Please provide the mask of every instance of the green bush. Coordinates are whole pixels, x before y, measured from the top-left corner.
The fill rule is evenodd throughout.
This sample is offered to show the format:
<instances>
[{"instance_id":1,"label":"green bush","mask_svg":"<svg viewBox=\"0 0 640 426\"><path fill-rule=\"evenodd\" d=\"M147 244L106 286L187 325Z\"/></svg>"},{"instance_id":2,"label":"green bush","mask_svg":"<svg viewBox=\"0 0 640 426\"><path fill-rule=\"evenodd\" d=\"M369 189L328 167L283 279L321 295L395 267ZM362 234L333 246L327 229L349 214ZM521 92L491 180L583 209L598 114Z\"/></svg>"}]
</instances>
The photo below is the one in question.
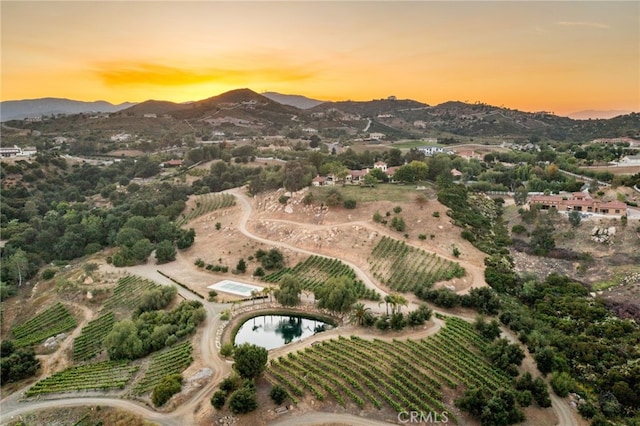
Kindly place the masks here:
<instances>
[{"instance_id":1,"label":"green bush","mask_svg":"<svg viewBox=\"0 0 640 426\"><path fill-rule=\"evenodd\" d=\"M270 397L274 402L274 403L279 405L283 403L286 399L288 396L288 394L285 388L280 385L274 385L271 390L269 395Z\"/></svg>"},{"instance_id":2,"label":"green bush","mask_svg":"<svg viewBox=\"0 0 640 426\"><path fill-rule=\"evenodd\" d=\"M52 279L55 275L56 274L56 270L52 269L45 269L42 273L42 277L44 280L48 280Z\"/></svg>"},{"instance_id":3,"label":"green bush","mask_svg":"<svg viewBox=\"0 0 640 426\"><path fill-rule=\"evenodd\" d=\"M234 346L232 343L228 342L221 346L220 353L222 356L226 357L233 356Z\"/></svg>"},{"instance_id":4,"label":"green bush","mask_svg":"<svg viewBox=\"0 0 640 426\"><path fill-rule=\"evenodd\" d=\"M550 380L550 384L554 392L560 397L564 397L568 396L569 392L572 392L575 387L575 383L572 377L568 373L564 372L552 372Z\"/></svg>"},{"instance_id":5,"label":"green bush","mask_svg":"<svg viewBox=\"0 0 640 426\"><path fill-rule=\"evenodd\" d=\"M434 211L432 214L433 217L438 218L440 217L440 212L438 211Z\"/></svg>"},{"instance_id":6,"label":"green bush","mask_svg":"<svg viewBox=\"0 0 640 426\"><path fill-rule=\"evenodd\" d=\"M182 376L179 374L172 374L174 375L165 376L159 384L153 389L152 394L152 401L157 408L163 405L175 394L181 391L182 383Z\"/></svg>"},{"instance_id":7,"label":"green bush","mask_svg":"<svg viewBox=\"0 0 640 426\"><path fill-rule=\"evenodd\" d=\"M343 202L343 207L346 209L355 209L356 207L356 200L352 199L348 199Z\"/></svg>"},{"instance_id":8,"label":"green bush","mask_svg":"<svg viewBox=\"0 0 640 426\"><path fill-rule=\"evenodd\" d=\"M223 408L226 401L226 392L225 392L221 390L217 390L212 396L210 400L211 404L215 409L219 410Z\"/></svg>"},{"instance_id":9,"label":"green bush","mask_svg":"<svg viewBox=\"0 0 640 426\"><path fill-rule=\"evenodd\" d=\"M404 232L406 229L406 224L402 217L394 217L391 222L391 227L397 231L400 232Z\"/></svg>"},{"instance_id":10,"label":"green bush","mask_svg":"<svg viewBox=\"0 0 640 426\"><path fill-rule=\"evenodd\" d=\"M403 210L402 209L400 206L395 206L397 207L394 207L393 211L395 211L393 212L397 214L399 213Z\"/></svg>"},{"instance_id":11,"label":"green bush","mask_svg":"<svg viewBox=\"0 0 640 426\"><path fill-rule=\"evenodd\" d=\"M523 234L527 232L526 228L525 226L521 224L517 224L512 227L512 233L517 234Z\"/></svg>"},{"instance_id":12,"label":"green bush","mask_svg":"<svg viewBox=\"0 0 640 426\"><path fill-rule=\"evenodd\" d=\"M229 406L231 410L234 414L241 414L250 412L256 409L258 405L256 398L256 390L250 387L243 387L238 390L234 392L231 396L229 400Z\"/></svg>"}]
</instances>

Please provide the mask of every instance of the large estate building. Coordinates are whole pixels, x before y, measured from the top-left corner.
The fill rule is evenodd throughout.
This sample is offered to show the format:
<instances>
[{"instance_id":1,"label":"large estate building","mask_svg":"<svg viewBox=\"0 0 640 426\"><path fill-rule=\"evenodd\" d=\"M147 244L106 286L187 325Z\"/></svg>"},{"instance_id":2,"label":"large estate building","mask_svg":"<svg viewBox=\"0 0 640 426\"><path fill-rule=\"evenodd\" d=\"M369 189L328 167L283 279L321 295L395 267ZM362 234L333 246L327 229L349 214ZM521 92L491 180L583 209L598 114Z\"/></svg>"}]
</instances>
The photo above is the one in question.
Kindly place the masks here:
<instances>
[{"instance_id":1,"label":"large estate building","mask_svg":"<svg viewBox=\"0 0 640 426\"><path fill-rule=\"evenodd\" d=\"M576 211L580 212L606 215L627 216L627 206L624 202L618 201L610 201L606 202L591 198L589 194L584 192L574 192L574 193L562 195L533 195L529 197L529 207L540 206L540 210L549 210L553 209L564 212Z\"/></svg>"}]
</instances>

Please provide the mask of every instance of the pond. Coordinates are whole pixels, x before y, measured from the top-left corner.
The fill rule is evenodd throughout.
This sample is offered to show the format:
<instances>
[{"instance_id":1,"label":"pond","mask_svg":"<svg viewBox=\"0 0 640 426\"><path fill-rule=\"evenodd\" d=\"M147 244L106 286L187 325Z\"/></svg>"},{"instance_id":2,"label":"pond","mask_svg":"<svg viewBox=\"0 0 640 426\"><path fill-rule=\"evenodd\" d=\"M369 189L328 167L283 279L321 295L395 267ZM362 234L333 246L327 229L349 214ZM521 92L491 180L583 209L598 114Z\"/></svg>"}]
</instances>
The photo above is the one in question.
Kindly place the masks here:
<instances>
[{"instance_id":1,"label":"pond","mask_svg":"<svg viewBox=\"0 0 640 426\"><path fill-rule=\"evenodd\" d=\"M332 328L331 324L315 319L304 318L296 315L264 315L251 318L241 325L235 337L234 344L239 345L245 343L249 343L266 348L268 350L281 347L292 342L298 341L322 331Z\"/></svg>"}]
</instances>

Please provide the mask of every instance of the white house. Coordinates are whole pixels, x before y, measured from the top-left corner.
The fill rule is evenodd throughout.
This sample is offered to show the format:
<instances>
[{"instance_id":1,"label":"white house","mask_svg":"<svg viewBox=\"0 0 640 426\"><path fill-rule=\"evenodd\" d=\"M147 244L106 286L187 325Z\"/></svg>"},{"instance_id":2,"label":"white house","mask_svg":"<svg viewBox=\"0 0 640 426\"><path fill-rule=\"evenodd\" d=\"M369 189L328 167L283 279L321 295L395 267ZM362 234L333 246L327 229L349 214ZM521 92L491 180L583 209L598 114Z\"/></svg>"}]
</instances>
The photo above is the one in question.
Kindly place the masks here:
<instances>
[{"instance_id":1,"label":"white house","mask_svg":"<svg viewBox=\"0 0 640 426\"><path fill-rule=\"evenodd\" d=\"M379 161L374 164L374 169L378 169L381 170L386 173L388 168L387 165L387 163L382 161Z\"/></svg>"},{"instance_id":2,"label":"white house","mask_svg":"<svg viewBox=\"0 0 640 426\"><path fill-rule=\"evenodd\" d=\"M376 140L381 140L385 138L385 134L376 132L372 132L374 133L369 133L369 139Z\"/></svg>"},{"instance_id":3,"label":"white house","mask_svg":"<svg viewBox=\"0 0 640 426\"><path fill-rule=\"evenodd\" d=\"M444 153L445 149L441 147L433 146L423 146L416 149L421 152L426 156L432 156L439 153Z\"/></svg>"}]
</instances>

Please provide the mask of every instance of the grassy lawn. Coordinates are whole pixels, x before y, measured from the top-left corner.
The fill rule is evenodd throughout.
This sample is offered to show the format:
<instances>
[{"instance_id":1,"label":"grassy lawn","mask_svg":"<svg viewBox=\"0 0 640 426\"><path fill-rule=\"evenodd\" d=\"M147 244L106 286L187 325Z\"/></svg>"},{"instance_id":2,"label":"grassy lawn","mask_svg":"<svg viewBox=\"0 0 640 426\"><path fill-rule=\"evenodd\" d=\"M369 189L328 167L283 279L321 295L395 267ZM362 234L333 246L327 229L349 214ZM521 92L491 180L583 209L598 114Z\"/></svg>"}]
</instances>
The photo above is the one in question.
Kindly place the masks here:
<instances>
[{"instance_id":1,"label":"grassy lawn","mask_svg":"<svg viewBox=\"0 0 640 426\"><path fill-rule=\"evenodd\" d=\"M414 141L402 141L393 143L388 146L390 148L407 149L420 147L425 146L440 146L442 147L446 145L428 143L424 141L416 140L412 140Z\"/></svg>"},{"instance_id":2,"label":"grassy lawn","mask_svg":"<svg viewBox=\"0 0 640 426\"><path fill-rule=\"evenodd\" d=\"M359 202L384 201L399 202L412 201L419 192L415 189L417 185L425 186L430 189L432 184L421 182L420 183L409 185L385 184L379 184L374 188L351 185L341 186L341 185L322 187L314 187L310 189L315 201L325 202L328 194L331 189L337 189L342 195L342 199L353 199Z\"/></svg>"}]
</instances>

